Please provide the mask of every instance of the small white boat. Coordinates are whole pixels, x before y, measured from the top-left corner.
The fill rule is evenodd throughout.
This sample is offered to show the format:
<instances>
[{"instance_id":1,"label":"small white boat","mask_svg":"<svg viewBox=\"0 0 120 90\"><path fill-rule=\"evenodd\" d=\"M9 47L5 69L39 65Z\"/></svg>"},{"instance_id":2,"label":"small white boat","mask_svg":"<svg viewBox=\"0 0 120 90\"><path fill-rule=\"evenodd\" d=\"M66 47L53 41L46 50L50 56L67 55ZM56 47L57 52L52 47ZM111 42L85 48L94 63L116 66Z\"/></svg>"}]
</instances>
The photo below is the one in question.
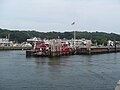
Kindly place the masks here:
<instances>
[{"instance_id":1,"label":"small white boat","mask_svg":"<svg viewBox=\"0 0 120 90\"><path fill-rule=\"evenodd\" d=\"M115 86L115 90L120 90L120 79L117 83L116 88Z\"/></svg>"}]
</instances>

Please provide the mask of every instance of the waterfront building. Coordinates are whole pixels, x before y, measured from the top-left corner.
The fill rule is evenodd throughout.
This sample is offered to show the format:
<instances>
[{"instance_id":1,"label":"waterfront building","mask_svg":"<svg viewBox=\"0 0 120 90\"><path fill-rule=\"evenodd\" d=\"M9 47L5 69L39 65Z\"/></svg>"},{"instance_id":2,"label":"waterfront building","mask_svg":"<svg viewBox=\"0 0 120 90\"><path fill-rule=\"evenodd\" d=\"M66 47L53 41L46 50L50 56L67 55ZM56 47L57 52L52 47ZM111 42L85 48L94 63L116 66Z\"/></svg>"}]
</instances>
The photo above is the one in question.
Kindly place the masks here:
<instances>
[{"instance_id":1,"label":"waterfront building","mask_svg":"<svg viewBox=\"0 0 120 90\"><path fill-rule=\"evenodd\" d=\"M0 46L12 46L13 44L13 42L12 41L8 41L10 40L6 38L0 38Z\"/></svg>"},{"instance_id":2,"label":"waterfront building","mask_svg":"<svg viewBox=\"0 0 120 90\"><path fill-rule=\"evenodd\" d=\"M113 46L114 44L114 42L110 40L109 39L107 45L109 46Z\"/></svg>"},{"instance_id":3,"label":"waterfront building","mask_svg":"<svg viewBox=\"0 0 120 90\"><path fill-rule=\"evenodd\" d=\"M92 41L91 40L86 40L86 39L75 39L75 41L72 38L71 40L68 40L68 42L70 44L71 47L74 47L74 45L75 45L75 47L86 47L87 45L92 45ZM75 44L74 44L75 43Z\"/></svg>"}]
</instances>

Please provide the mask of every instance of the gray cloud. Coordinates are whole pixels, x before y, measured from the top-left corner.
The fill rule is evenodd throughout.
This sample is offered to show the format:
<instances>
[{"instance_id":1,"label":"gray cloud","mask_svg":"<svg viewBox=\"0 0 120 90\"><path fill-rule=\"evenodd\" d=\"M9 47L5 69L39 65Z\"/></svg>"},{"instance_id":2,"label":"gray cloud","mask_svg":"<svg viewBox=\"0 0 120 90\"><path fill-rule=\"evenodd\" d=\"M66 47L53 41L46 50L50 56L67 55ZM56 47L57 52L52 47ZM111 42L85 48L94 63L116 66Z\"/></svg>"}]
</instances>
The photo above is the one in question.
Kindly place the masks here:
<instances>
[{"instance_id":1,"label":"gray cloud","mask_svg":"<svg viewBox=\"0 0 120 90\"><path fill-rule=\"evenodd\" d=\"M120 24L119 26L120 20L120 1L118 0L1 0L0 2L2 2L0 5L1 6L0 13L0 26L1 28L16 29L36 29L42 31L51 31L49 30L63 31L68 30L66 31L75 30L79 30L84 31L82 30L93 31L98 31L111 32L120 33L119 28L120 30ZM77 23L73 26L69 25L74 21Z\"/></svg>"}]
</instances>

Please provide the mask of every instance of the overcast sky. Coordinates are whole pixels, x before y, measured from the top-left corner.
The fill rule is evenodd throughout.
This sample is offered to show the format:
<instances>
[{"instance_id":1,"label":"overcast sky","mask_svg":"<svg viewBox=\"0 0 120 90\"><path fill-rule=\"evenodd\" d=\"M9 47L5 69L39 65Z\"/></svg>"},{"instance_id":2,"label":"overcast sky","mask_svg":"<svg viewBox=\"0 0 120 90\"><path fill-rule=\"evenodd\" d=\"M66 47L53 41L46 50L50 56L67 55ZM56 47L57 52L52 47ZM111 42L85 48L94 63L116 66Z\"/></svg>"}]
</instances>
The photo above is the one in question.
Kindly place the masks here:
<instances>
[{"instance_id":1,"label":"overcast sky","mask_svg":"<svg viewBox=\"0 0 120 90\"><path fill-rule=\"evenodd\" d=\"M119 33L120 35L120 0L0 0L0 28L24 30L31 30L46 31L44 32L51 31L61 31L59 32L76 30L79 31L97 31L108 32ZM72 22L75 22L75 25L71 25Z\"/></svg>"}]
</instances>

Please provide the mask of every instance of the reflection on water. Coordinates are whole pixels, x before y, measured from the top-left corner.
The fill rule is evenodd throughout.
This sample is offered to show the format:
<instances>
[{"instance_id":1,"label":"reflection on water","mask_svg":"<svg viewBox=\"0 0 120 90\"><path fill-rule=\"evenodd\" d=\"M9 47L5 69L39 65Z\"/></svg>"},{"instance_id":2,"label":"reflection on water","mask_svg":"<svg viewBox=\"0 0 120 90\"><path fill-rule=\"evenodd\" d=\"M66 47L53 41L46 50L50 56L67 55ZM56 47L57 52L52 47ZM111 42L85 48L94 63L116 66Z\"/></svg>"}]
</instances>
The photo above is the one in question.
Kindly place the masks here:
<instances>
[{"instance_id":1,"label":"reflection on water","mask_svg":"<svg viewBox=\"0 0 120 90\"><path fill-rule=\"evenodd\" d=\"M38 57L34 58L35 59L35 63L39 65L40 64L46 64L47 63L49 65L63 65L61 64L65 63L65 59L64 61L62 60L70 57L68 56L64 56L62 57L54 57L50 58L44 57ZM29 58L26 59L31 60L31 58L30 56ZM33 60L33 56L32 58Z\"/></svg>"},{"instance_id":2,"label":"reflection on water","mask_svg":"<svg viewBox=\"0 0 120 90\"><path fill-rule=\"evenodd\" d=\"M39 64L43 64L47 63L46 58L35 58L35 63L39 65Z\"/></svg>"},{"instance_id":3,"label":"reflection on water","mask_svg":"<svg viewBox=\"0 0 120 90\"><path fill-rule=\"evenodd\" d=\"M92 57L91 55L85 57L85 62L87 66L91 66L92 64L92 59L91 61Z\"/></svg>"},{"instance_id":4,"label":"reflection on water","mask_svg":"<svg viewBox=\"0 0 120 90\"><path fill-rule=\"evenodd\" d=\"M0 72L1 70L0 77L0 90L114 90L116 83L120 78L120 69L119 71L120 65L120 56L119 58L120 53L101 54L97 55L81 55L65 56L52 58L42 57L32 57L26 58L25 55L25 51L1 51L0 54Z\"/></svg>"}]
</instances>

